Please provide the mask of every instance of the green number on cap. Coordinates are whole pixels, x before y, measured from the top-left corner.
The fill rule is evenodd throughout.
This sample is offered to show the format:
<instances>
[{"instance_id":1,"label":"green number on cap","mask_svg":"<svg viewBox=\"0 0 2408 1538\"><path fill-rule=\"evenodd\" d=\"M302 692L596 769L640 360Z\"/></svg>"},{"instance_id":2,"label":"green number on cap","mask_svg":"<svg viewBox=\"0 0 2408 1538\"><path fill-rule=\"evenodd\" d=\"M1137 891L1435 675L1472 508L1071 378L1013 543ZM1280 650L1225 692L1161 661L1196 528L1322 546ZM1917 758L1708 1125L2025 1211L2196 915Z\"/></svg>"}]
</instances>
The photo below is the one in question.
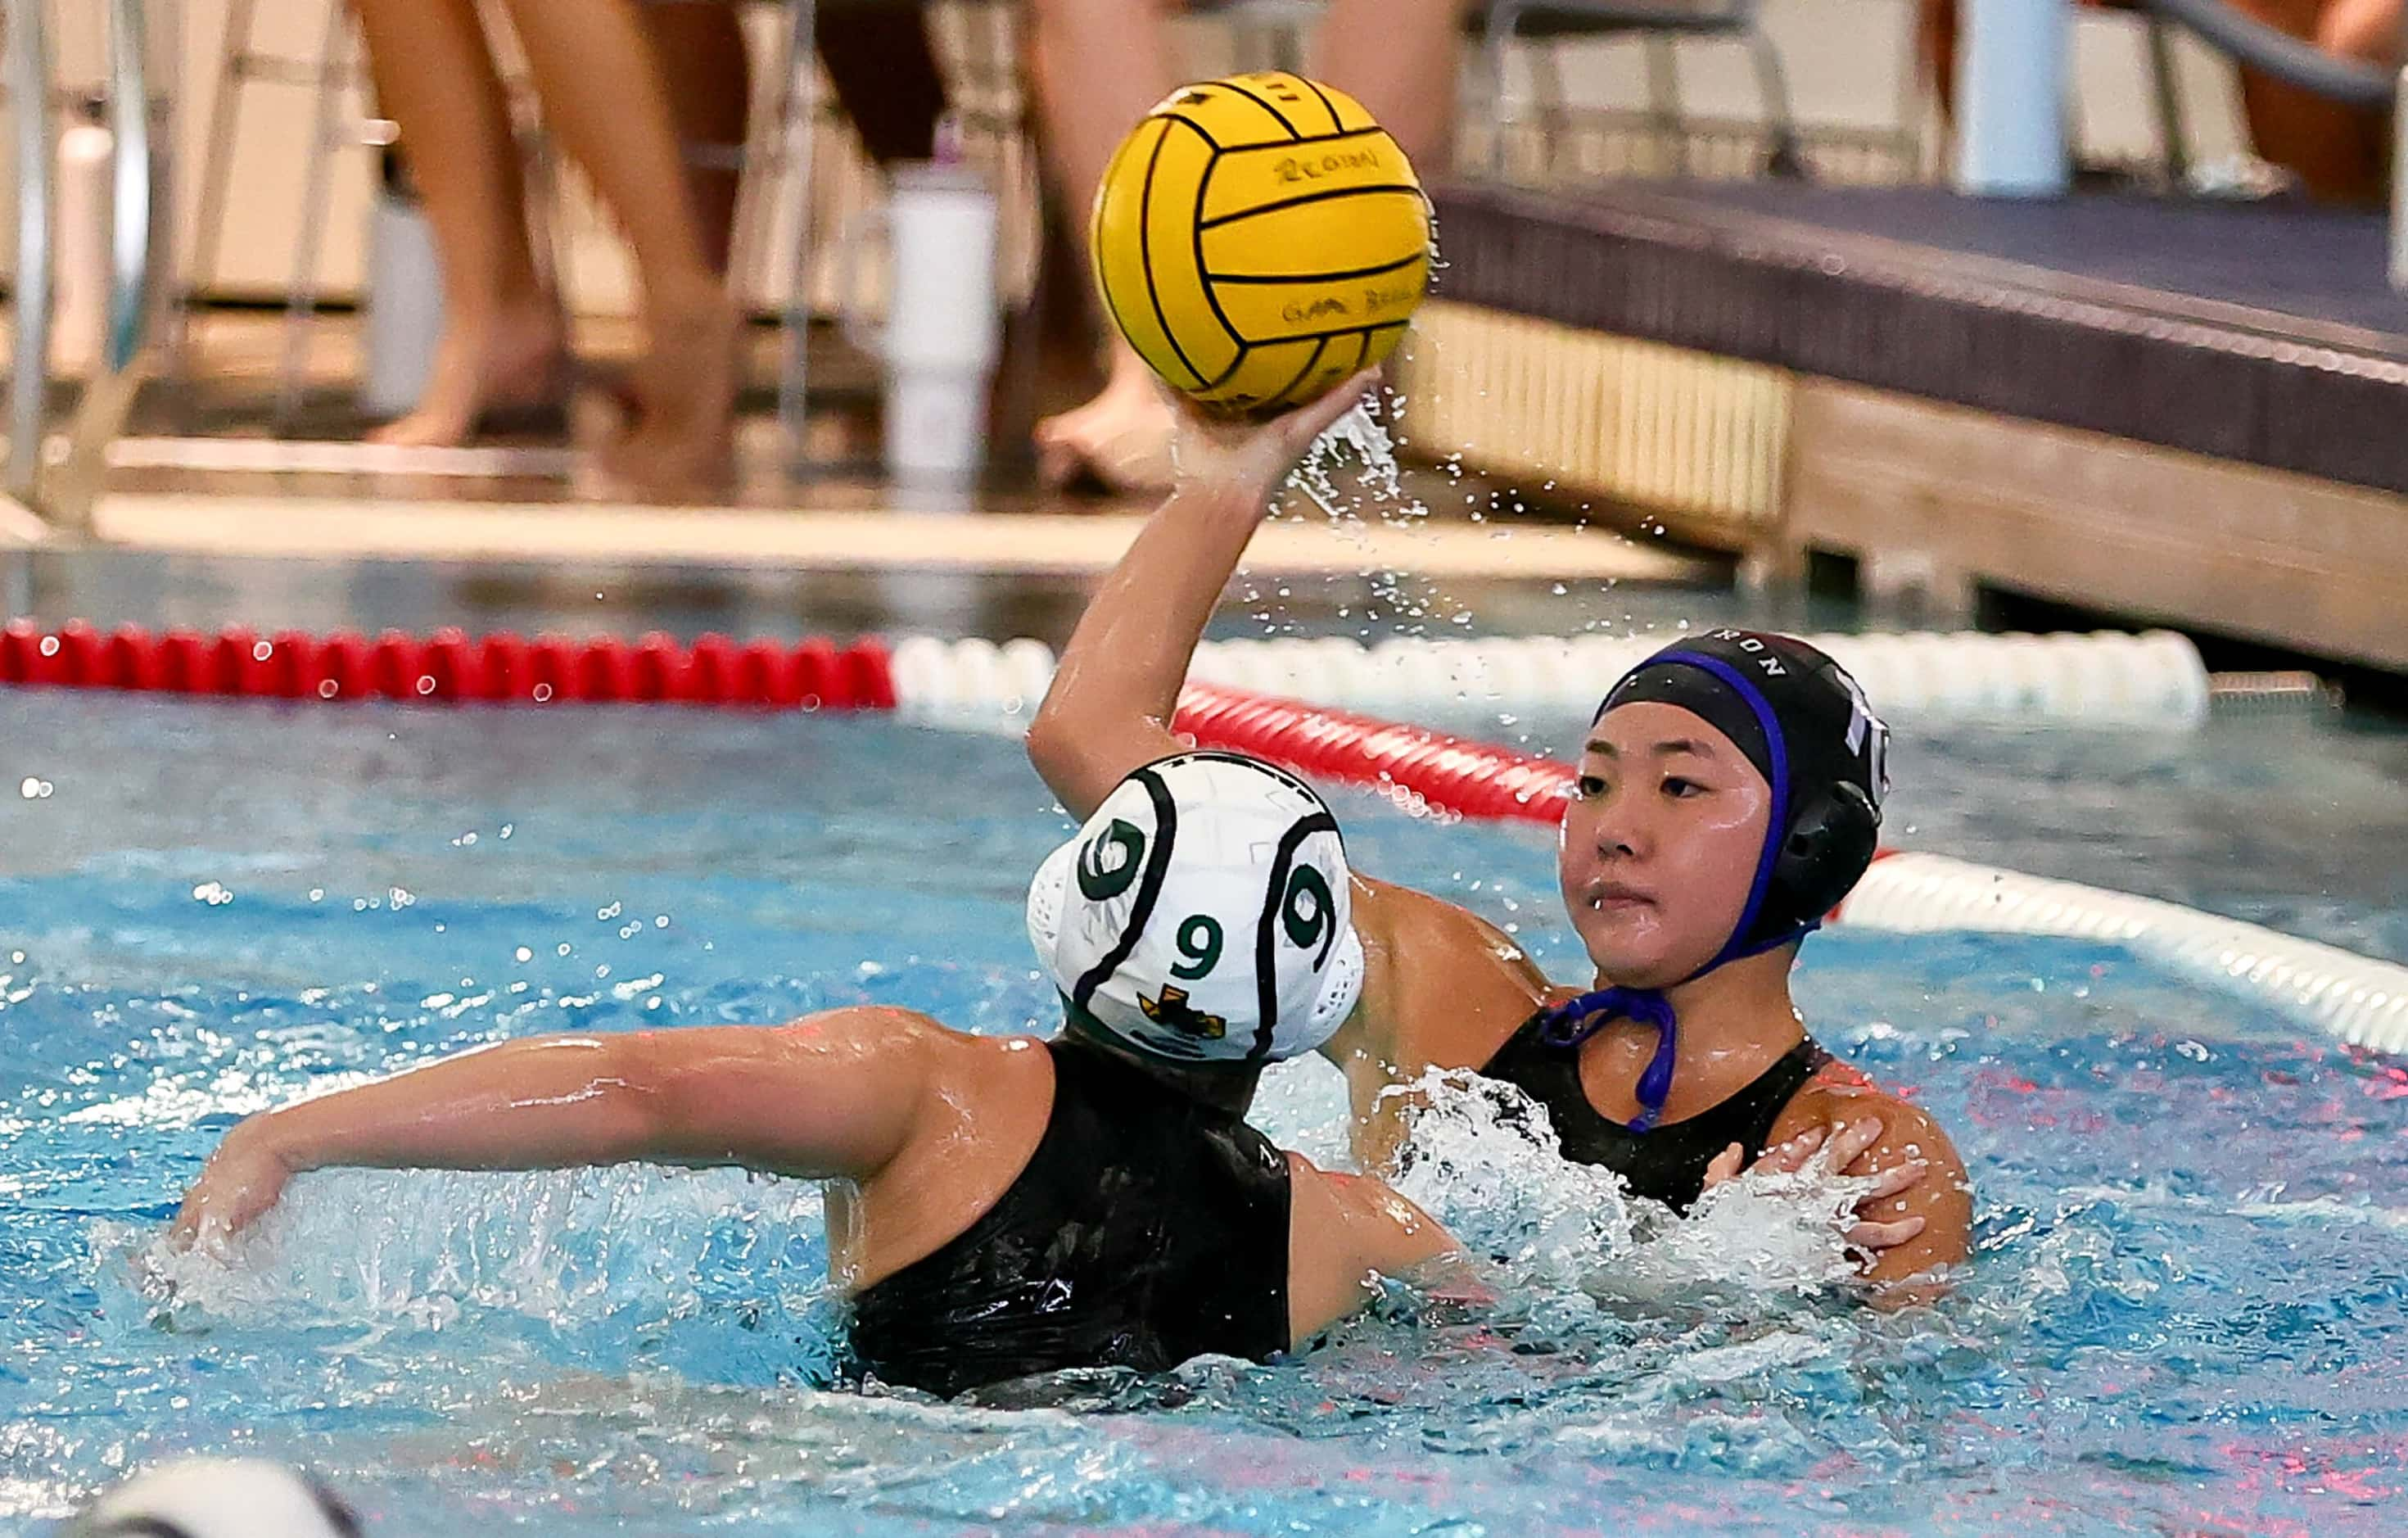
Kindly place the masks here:
<instances>
[{"instance_id":1,"label":"green number on cap","mask_svg":"<svg viewBox=\"0 0 2408 1538\"><path fill-rule=\"evenodd\" d=\"M1091 901L1102 901L1118 896L1135 882L1141 867L1146 836L1131 823L1116 818L1081 851L1077 867L1077 880L1082 895ZM1108 846L1117 846L1123 855L1117 864L1108 869L1104 863Z\"/></svg>"},{"instance_id":2,"label":"green number on cap","mask_svg":"<svg viewBox=\"0 0 2408 1538\"><path fill-rule=\"evenodd\" d=\"M1177 931L1176 941L1179 950L1187 959L1187 964L1175 964L1169 970L1174 977L1192 981L1209 974L1217 964L1224 947L1224 931L1218 922L1208 915L1198 914L1188 918Z\"/></svg>"},{"instance_id":3,"label":"green number on cap","mask_svg":"<svg viewBox=\"0 0 2408 1538\"><path fill-rule=\"evenodd\" d=\"M1290 878L1283 905L1283 922L1290 941L1300 948L1309 948L1319 942L1321 949L1313 963L1316 970L1326 964L1336 935L1333 895L1319 870L1306 865L1297 865Z\"/></svg>"}]
</instances>

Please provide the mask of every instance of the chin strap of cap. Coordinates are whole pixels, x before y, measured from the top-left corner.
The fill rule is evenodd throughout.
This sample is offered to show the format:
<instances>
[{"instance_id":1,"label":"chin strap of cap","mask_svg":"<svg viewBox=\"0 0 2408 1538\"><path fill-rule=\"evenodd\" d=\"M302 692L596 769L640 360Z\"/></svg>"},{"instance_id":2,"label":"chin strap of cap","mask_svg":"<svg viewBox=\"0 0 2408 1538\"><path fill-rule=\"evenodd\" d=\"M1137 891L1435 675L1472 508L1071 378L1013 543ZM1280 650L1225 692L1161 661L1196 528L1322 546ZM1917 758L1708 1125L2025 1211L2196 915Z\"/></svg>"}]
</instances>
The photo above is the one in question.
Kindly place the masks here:
<instances>
[{"instance_id":1,"label":"chin strap of cap","mask_svg":"<svg viewBox=\"0 0 2408 1538\"><path fill-rule=\"evenodd\" d=\"M1541 1014L1538 1036L1542 1044L1561 1050L1574 1049L1613 1019L1626 1017L1655 1028L1659 1034L1656 1048L1638 1085L1637 1095L1642 1110L1629 1125L1632 1131L1642 1132L1654 1128L1669 1094L1677 1055L1677 1014L1669 998L1663 990L1612 986L1583 994L1552 1007Z\"/></svg>"},{"instance_id":2,"label":"chin strap of cap","mask_svg":"<svg viewBox=\"0 0 2408 1538\"><path fill-rule=\"evenodd\" d=\"M1580 995L1547 1009L1539 1017L1538 1038L1542 1044L1560 1050L1573 1050L1615 1019L1627 1018L1657 1030L1657 1045L1635 1089L1641 1112L1627 1126L1633 1133L1646 1133L1657 1125L1673 1079L1677 1055L1678 1014L1665 989L1610 986ZM1734 944L1689 978L1689 982L1727 963L1765 953L1799 939L1820 927L1819 920L1744 948Z\"/></svg>"}]
</instances>

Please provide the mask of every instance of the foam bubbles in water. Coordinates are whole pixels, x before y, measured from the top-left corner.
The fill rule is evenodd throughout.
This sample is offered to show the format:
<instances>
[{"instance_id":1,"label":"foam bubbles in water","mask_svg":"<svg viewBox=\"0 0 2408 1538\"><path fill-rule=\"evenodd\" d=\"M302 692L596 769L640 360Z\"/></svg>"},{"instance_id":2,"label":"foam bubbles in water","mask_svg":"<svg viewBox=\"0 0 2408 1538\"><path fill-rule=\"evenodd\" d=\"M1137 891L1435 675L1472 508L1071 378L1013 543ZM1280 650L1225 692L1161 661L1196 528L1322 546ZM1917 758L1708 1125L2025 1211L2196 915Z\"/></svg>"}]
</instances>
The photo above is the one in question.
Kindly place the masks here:
<instances>
[{"instance_id":1,"label":"foam bubbles in water","mask_svg":"<svg viewBox=\"0 0 2408 1538\"><path fill-rule=\"evenodd\" d=\"M600 1170L501 1174L435 1171L331 1171L298 1178L280 1202L222 1252L175 1249L162 1231L103 1224L92 1243L106 1267L128 1263L153 1317L180 1326L291 1318L297 1305L319 1321L443 1328L470 1312L519 1314L567 1328L599 1324L621 1313L652 1316L691 1314L717 1301L742 1299L804 1312L827 1289L820 1194L812 1183L750 1176L736 1171L682 1171L631 1165Z\"/></svg>"},{"instance_id":2,"label":"foam bubbles in water","mask_svg":"<svg viewBox=\"0 0 2408 1538\"><path fill-rule=\"evenodd\" d=\"M1714 1289L1745 1294L1810 1293L1850 1282L1856 1274L1841 1236L1853 1221L1853 1206L1875 1183L1870 1177L1838 1177L1816 1162L1791 1175L1749 1172L1705 1195L1684 1218L1658 1204L1632 1197L1611 1171L1561 1158L1546 1110L1513 1086L1469 1074L1432 1069L1412 1084L1386 1092L1414 1101L1412 1135L1397 1187L1447 1225L1473 1254L1492 1260L1517 1286L1557 1294L1575 1290L1600 1301L1648 1302L1672 1297L1691 1305Z\"/></svg>"},{"instance_id":3,"label":"foam bubbles in water","mask_svg":"<svg viewBox=\"0 0 2408 1538\"><path fill-rule=\"evenodd\" d=\"M1498 1265L1519 1283L1550 1291L1575 1286L1598 1265L1628 1252L1636 1242L1631 1203L1612 1171L1562 1159L1545 1110L1512 1085L1459 1071L1431 1070L1415 1082L1385 1092L1413 1102L1412 1131L1396 1187L1447 1225L1470 1252Z\"/></svg>"},{"instance_id":4,"label":"foam bubbles in water","mask_svg":"<svg viewBox=\"0 0 2408 1538\"><path fill-rule=\"evenodd\" d=\"M1624 1265L1590 1278L1592 1294L1637 1300L1672 1294L1694 1301L1701 1287L1808 1293L1854 1282L1856 1271L1840 1236L1855 1223L1854 1205L1877 1184L1873 1178L1832 1174L1819 1155L1800 1171L1782 1175L1752 1171L1703 1195L1685 1217L1657 1224Z\"/></svg>"}]
</instances>

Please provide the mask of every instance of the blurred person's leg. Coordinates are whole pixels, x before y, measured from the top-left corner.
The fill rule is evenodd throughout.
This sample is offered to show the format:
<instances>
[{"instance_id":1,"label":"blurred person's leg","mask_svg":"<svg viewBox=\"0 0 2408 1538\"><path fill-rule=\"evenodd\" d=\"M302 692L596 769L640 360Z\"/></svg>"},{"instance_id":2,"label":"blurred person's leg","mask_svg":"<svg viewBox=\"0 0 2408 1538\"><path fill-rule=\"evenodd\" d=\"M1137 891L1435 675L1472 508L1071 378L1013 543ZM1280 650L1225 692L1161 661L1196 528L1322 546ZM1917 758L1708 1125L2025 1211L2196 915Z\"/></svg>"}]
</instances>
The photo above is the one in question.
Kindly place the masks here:
<instances>
[{"instance_id":1,"label":"blurred person's leg","mask_svg":"<svg viewBox=\"0 0 2408 1538\"><path fill-rule=\"evenodd\" d=\"M466 440L488 413L557 404L565 387L565 329L554 297L543 288L530 248L520 163L505 94L473 0L355 0L380 110L394 118L432 227L444 290L444 327L425 392L414 411L371 435L376 441L411 445L452 445Z\"/></svg>"},{"instance_id":2,"label":"blurred person's leg","mask_svg":"<svg viewBox=\"0 0 2408 1538\"><path fill-rule=\"evenodd\" d=\"M605 467L619 477L665 493L687 494L724 482L729 467L738 325L732 302L710 260L687 191L676 120L634 0L507 0L550 127L585 172L632 250L648 346L624 380L632 421L605 453Z\"/></svg>"},{"instance_id":3,"label":"blurred person's leg","mask_svg":"<svg viewBox=\"0 0 2408 1538\"><path fill-rule=\"evenodd\" d=\"M1918 54L1926 79L1930 82L1943 123L1953 120L1958 22L1957 0L1919 0L1917 28Z\"/></svg>"},{"instance_id":4,"label":"blurred person's leg","mask_svg":"<svg viewBox=\"0 0 2408 1538\"><path fill-rule=\"evenodd\" d=\"M2241 71L2241 97L2257 154L2293 172L2311 196L2327 201L2371 202L2384 194L2385 118L2380 114L2338 104L2246 67ZM2230 0L2236 8L2303 40L2318 41L2325 16L2335 7L2334 0Z\"/></svg>"},{"instance_id":5,"label":"blurred person's leg","mask_svg":"<svg viewBox=\"0 0 2408 1538\"><path fill-rule=\"evenodd\" d=\"M1457 103L1461 0L1332 0L1316 40L1312 73L1356 97L1395 138L1426 179L1440 175L1452 148Z\"/></svg>"},{"instance_id":6,"label":"blurred person's leg","mask_svg":"<svg viewBox=\"0 0 2408 1538\"><path fill-rule=\"evenodd\" d=\"M2402 36L2402 0L2333 0L2322 18L2317 34L2318 46L2338 55L2391 69L2401 64Z\"/></svg>"},{"instance_id":7,"label":"blurred person's leg","mask_svg":"<svg viewBox=\"0 0 2408 1538\"><path fill-rule=\"evenodd\" d=\"M751 93L749 57L737 7L731 0L646 0L642 16L683 150L686 183L706 257L715 272L725 275L750 122Z\"/></svg>"},{"instance_id":8,"label":"blurred person's leg","mask_svg":"<svg viewBox=\"0 0 2408 1538\"><path fill-rule=\"evenodd\" d=\"M1032 64L1046 152L1053 176L1082 230L1104 170L1120 141L1145 113L1180 83L1160 8L1149 0L1031 0L1030 12ZM1107 384L1095 400L1037 424L1039 476L1049 484L1063 486L1089 472L1117 491L1140 492L1167 487L1170 480L1169 443L1173 419L1147 367L1115 333L1111 333Z\"/></svg>"}]
</instances>

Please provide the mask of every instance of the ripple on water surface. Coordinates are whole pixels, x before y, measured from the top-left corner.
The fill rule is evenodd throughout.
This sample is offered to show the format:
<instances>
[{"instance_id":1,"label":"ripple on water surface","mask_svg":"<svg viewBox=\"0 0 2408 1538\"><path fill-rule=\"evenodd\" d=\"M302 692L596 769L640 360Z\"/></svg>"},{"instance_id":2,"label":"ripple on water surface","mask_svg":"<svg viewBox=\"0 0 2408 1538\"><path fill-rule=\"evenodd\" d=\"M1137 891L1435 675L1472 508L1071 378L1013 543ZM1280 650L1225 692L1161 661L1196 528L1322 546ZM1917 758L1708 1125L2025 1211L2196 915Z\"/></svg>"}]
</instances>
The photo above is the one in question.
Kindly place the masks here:
<instances>
[{"instance_id":1,"label":"ripple on water surface","mask_svg":"<svg viewBox=\"0 0 2408 1538\"><path fill-rule=\"evenodd\" d=\"M831 1389L840 1335L813 1190L791 1182L639 1169L521 1176L335 1171L312 1175L230 1260L162 1255L155 1235L214 1139L242 1112L481 1042L535 1031L771 1019L849 1000L903 1001L987 1032L1047 1023L1019 934L1019 884L1065 825L1008 745L861 723L273 712L0 699L7 776L52 782L0 834L0 1533L26 1532L132 1459L236 1445L314 1460L360 1496L380 1533L790 1531L1347 1532L2388 1532L2408 1465L2408 1209L2401 1206L2408 1071L2300 1034L2259 1007L2171 979L2114 950L2063 941L1831 934L1810 946L1800 1001L1837 1049L1919 1097L1958 1136L1980 1184L1982 1256L1962 1286L1936 1306L1885 1315L1821 1284L1828 1236L1756 1194L1670 1225L1518 1142L1478 1099L1454 1103L1412 1188L1500 1267L1505 1297L1472 1316L1401 1287L1306 1359L1267 1368L1202 1361L1167 1383L1096 1374L997 1409ZM1545 841L1501 829L1412 825L1359 797L1340 804L1358 862L1511 923L1568 976ZM1928 745L1941 794L1916 814L2044 865L2023 762L1995 780ZM1290 1144L1336 1159L1343 1090L1319 1065L1291 1065L1268 1083L1262 1116ZM2186 850L2184 882L2213 883L2212 861L2175 825L2232 784L2211 774L2118 836ZM2386 934L2397 901L2363 892L2331 899L2331 921ZM2288 876L2237 869L2206 896L2243 903Z\"/></svg>"}]
</instances>

